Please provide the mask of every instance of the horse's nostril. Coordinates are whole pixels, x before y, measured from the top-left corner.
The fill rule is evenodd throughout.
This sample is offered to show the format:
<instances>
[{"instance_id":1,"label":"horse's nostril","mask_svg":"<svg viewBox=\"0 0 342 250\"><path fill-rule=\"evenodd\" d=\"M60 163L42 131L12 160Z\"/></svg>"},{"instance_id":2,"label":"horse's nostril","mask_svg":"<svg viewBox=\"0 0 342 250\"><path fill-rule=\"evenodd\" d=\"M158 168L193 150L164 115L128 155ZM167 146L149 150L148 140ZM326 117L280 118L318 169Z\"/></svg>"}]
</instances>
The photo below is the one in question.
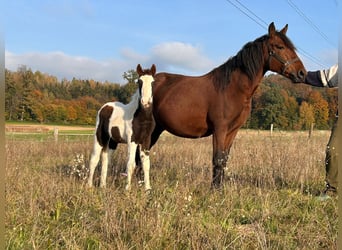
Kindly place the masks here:
<instances>
[{"instance_id":1,"label":"horse's nostril","mask_svg":"<svg viewBox=\"0 0 342 250\"><path fill-rule=\"evenodd\" d=\"M299 70L297 75L299 79L304 80L305 78L306 73L305 72L304 70Z\"/></svg>"}]
</instances>

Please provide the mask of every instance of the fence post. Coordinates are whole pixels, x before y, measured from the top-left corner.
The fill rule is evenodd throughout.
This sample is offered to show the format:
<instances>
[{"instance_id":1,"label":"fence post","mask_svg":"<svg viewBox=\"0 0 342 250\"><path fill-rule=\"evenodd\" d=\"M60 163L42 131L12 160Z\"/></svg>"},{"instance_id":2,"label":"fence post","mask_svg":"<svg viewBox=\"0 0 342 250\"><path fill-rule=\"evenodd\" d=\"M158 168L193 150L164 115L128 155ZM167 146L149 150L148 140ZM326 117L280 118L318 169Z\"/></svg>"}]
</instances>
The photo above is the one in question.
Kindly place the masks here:
<instances>
[{"instance_id":1,"label":"fence post","mask_svg":"<svg viewBox=\"0 0 342 250\"><path fill-rule=\"evenodd\" d=\"M56 127L54 127L54 139L57 144L58 141L58 128Z\"/></svg>"},{"instance_id":2,"label":"fence post","mask_svg":"<svg viewBox=\"0 0 342 250\"><path fill-rule=\"evenodd\" d=\"M272 137L273 131L273 122L270 127L270 133Z\"/></svg>"},{"instance_id":3,"label":"fence post","mask_svg":"<svg viewBox=\"0 0 342 250\"><path fill-rule=\"evenodd\" d=\"M314 123L311 123L309 133L309 137L310 139L313 132L314 124Z\"/></svg>"}]
</instances>

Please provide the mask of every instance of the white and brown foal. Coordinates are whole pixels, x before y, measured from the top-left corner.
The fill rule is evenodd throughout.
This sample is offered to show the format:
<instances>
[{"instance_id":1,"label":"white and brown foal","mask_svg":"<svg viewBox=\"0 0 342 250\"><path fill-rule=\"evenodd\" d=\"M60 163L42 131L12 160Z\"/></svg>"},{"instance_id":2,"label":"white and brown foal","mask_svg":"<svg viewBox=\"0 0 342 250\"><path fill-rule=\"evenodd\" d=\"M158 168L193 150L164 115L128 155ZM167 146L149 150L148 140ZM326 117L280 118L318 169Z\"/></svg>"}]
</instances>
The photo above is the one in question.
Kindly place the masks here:
<instances>
[{"instance_id":1,"label":"white and brown foal","mask_svg":"<svg viewBox=\"0 0 342 250\"><path fill-rule=\"evenodd\" d=\"M127 181L126 190L130 190L131 186L131 181L135 166L135 158L137 147L140 146L140 156L144 173L145 190L151 189L149 177L150 164L149 153L151 134L155 126L152 110L153 106L152 87L154 80L154 76L156 72L156 68L154 63L150 69L143 69L139 63L136 70L139 76L138 82L139 86L136 92L132 97L130 103L125 105L119 102L109 102L103 105L97 114L94 144L93 150L90 161L90 171L88 181L88 186L93 187L93 175L101 155L102 166L100 182L100 187L106 187L107 170L110 163L110 156L112 151L116 149L118 143L127 143L128 147L127 176Z\"/></svg>"}]
</instances>

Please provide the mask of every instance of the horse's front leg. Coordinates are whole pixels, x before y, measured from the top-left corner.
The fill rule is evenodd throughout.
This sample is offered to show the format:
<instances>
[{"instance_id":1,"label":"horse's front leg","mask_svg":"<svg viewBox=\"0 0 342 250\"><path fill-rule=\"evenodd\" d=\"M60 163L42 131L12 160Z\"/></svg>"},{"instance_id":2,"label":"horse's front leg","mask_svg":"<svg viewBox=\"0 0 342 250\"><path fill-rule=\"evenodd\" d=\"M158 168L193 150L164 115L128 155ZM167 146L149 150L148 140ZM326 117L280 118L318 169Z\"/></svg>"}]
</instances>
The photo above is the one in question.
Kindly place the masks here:
<instances>
[{"instance_id":1,"label":"horse's front leg","mask_svg":"<svg viewBox=\"0 0 342 250\"><path fill-rule=\"evenodd\" d=\"M128 145L128 153L127 170L127 181L126 190L130 190L131 188L131 184L132 176L134 171L135 165L135 156L138 144L137 146L137 144L133 142L129 142Z\"/></svg>"},{"instance_id":2,"label":"horse's front leg","mask_svg":"<svg viewBox=\"0 0 342 250\"><path fill-rule=\"evenodd\" d=\"M143 183L144 181L144 177L143 172L141 159L140 152L140 147L137 147L136 151L135 160L136 165L135 170L134 172L139 184L139 185Z\"/></svg>"},{"instance_id":3,"label":"horse's front leg","mask_svg":"<svg viewBox=\"0 0 342 250\"><path fill-rule=\"evenodd\" d=\"M151 152L147 149L141 148L140 157L141 157L142 165L144 173L144 177L145 189L146 191L151 189L149 173L150 171L150 161L149 152Z\"/></svg>"},{"instance_id":4,"label":"horse's front leg","mask_svg":"<svg viewBox=\"0 0 342 250\"><path fill-rule=\"evenodd\" d=\"M227 143L226 136L221 134L214 133L213 136L213 172L212 187L216 188L220 188L224 179L224 170L226 166L229 156L229 148L230 150L229 143L227 146Z\"/></svg>"},{"instance_id":5,"label":"horse's front leg","mask_svg":"<svg viewBox=\"0 0 342 250\"><path fill-rule=\"evenodd\" d=\"M219 150L215 152L214 151L213 160L213 173L212 186L215 188L220 188L224 179L224 169L226 166L228 160L229 154L229 150L225 150L221 151Z\"/></svg>"}]
</instances>

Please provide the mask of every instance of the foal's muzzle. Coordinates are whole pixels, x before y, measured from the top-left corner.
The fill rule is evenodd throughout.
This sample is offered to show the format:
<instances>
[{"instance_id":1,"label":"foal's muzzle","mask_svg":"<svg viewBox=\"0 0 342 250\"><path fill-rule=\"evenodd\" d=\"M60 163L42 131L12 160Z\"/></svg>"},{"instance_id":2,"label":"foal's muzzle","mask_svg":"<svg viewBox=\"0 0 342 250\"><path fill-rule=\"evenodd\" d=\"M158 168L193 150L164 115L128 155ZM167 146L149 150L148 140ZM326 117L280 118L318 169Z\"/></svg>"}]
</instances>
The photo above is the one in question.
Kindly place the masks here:
<instances>
[{"instance_id":1,"label":"foal's muzzle","mask_svg":"<svg viewBox=\"0 0 342 250\"><path fill-rule=\"evenodd\" d=\"M153 103L153 99L151 98L147 99L149 100L145 100L141 99L141 104L143 107L144 108L150 108L151 107Z\"/></svg>"}]
</instances>

